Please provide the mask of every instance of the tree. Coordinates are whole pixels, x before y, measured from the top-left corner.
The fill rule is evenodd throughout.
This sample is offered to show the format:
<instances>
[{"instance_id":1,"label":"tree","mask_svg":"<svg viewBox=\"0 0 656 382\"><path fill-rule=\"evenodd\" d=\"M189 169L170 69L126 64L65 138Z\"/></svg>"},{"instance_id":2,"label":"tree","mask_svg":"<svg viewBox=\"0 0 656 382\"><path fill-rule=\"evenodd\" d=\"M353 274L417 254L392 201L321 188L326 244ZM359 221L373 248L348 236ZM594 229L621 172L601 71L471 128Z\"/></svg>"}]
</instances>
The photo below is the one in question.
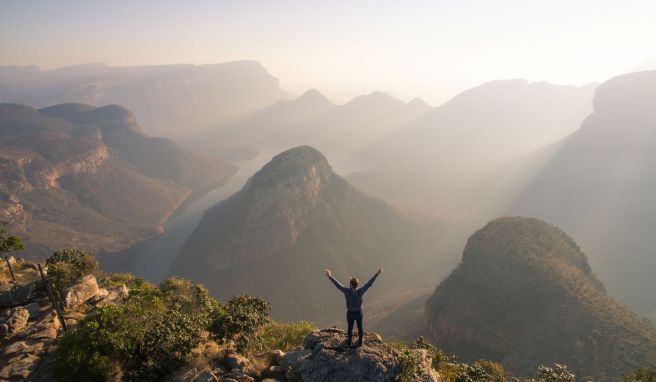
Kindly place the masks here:
<instances>
[{"instance_id":1,"label":"tree","mask_svg":"<svg viewBox=\"0 0 656 382\"><path fill-rule=\"evenodd\" d=\"M21 238L14 236L7 236L6 229L4 224L0 224L0 256L10 252L21 250L25 248Z\"/></svg>"},{"instance_id":2,"label":"tree","mask_svg":"<svg viewBox=\"0 0 656 382\"><path fill-rule=\"evenodd\" d=\"M95 273L98 269L98 263L96 257L92 252L75 249L63 249L55 252L46 261L49 276L53 285L57 298L61 299L63 291L74 284L78 279L86 275Z\"/></svg>"}]
</instances>

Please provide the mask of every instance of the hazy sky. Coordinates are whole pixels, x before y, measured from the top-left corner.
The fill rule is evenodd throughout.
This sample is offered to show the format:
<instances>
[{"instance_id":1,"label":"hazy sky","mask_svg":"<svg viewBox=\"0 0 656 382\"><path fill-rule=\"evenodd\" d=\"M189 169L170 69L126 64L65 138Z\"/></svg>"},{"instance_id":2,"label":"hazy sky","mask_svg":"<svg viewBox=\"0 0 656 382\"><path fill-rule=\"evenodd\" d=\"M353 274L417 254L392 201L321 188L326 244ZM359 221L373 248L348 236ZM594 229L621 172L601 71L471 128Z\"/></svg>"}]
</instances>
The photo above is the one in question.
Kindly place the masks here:
<instances>
[{"instance_id":1,"label":"hazy sky","mask_svg":"<svg viewBox=\"0 0 656 382\"><path fill-rule=\"evenodd\" d=\"M0 0L0 65L36 65L44 69L99 60L114 65L177 63L213 63L243 59L259 60L290 91L300 93L309 88L316 88L338 101L375 90L387 91L405 100L420 96L434 105L461 90L489 80L518 77L564 84L582 84L601 81L636 67L656 57L656 1L556 0L535 1L523 0L348 1L326 0L277 1L273 0L198 1L76 0L56 1Z\"/></svg>"}]
</instances>

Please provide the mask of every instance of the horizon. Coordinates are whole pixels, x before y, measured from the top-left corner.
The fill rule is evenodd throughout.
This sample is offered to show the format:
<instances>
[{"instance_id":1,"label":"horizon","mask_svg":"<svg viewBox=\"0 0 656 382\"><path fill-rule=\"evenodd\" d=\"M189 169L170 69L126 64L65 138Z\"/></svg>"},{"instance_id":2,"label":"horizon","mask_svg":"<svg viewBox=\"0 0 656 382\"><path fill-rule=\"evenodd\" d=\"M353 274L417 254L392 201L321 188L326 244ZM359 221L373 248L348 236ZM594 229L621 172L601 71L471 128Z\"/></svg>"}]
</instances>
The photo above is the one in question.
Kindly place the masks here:
<instances>
[{"instance_id":1,"label":"horizon","mask_svg":"<svg viewBox=\"0 0 656 382\"><path fill-rule=\"evenodd\" d=\"M648 1L632 1L630 5L613 1L568 3L560 1L544 4L513 1L498 3L477 1L455 4L416 1L402 6L389 2L333 3L329 4L288 1L272 4L261 1L247 1L236 4L221 2L202 2L190 7L179 1L129 3L125 1L103 4L74 1L63 3L48 1L33 3L10 1L0 3L0 43L8 54L0 56L1 66L36 66L44 70L96 62L117 66L192 64L199 65L248 60L257 61L279 80L282 88L298 96L309 89L317 89L336 103L344 103L359 95L382 91L406 102L418 97L436 107L462 91L490 81L521 78L529 81L576 86L598 83L635 69L653 66L656 53L649 40L656 32L656 25L650 22L656 17L656 4ZM67 41L65 47L56 41Z\"/></svg>"}]
</instances>

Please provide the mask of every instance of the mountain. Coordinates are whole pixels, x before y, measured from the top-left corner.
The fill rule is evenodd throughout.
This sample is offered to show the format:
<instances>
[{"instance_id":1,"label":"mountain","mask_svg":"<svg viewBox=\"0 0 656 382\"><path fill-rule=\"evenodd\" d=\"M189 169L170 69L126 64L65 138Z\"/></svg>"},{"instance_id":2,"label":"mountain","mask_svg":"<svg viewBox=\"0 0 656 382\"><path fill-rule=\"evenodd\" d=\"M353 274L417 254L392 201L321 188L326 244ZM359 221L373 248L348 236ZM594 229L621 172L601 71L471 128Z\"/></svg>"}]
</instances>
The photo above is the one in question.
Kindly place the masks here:
<instances>
[{"instance_id":1,"label":"mountain","mask_svg":"<svg viewBox=\"0 0 656 382\"><path fill-rule=\"evenodd\" d=\"M98 108L83 104L65 104L39 110L24 105L0 104L0 220L9 222L9 228L27 240L27 257L42 258L56 249L73 246L97 250L115 250L127 247L160 231L163 223L193 189L224 178L234 172L234 168L225 162L209 161L187 152L168 140L149 137L143 134L131 113L120 106L112 105Z\"/></svg>"},{"instance_id":2,"label":"mountain","mask_svg":"<svg viewBox=\"0 0 656 382\"><path fill-rule=\"evenodd\" d=\"M102 136L103 143L116 150L122 159L136 166L140 173L154 178L167 179L179 184L192 188L203 186L235 170L233 166L221 160L208 160L199 156L192 152L182 148L169 139L150 137L143 133L134 116L131 112L119 105L109 105L98 108L84 104L61 104L39 110L46 115L63 119L74 124L99 126Z\"/></svg>"},{"instance_id":3,"label":"mountain","mask_svg":"<svg viewBox=\"0 0 656 382\"><path fill-rule=\"evenodd\" d=\"M267 140L265 146L283 150L299 145L310 145L317 148L332 158L340 158L349 156L389 133L424 114L430 111L431 107L419 99L405 103L381 92L374 92L367 95L359 96L347 103L299 123Z\"/></svg>"},{"instance_id":4,"label":"mountain","mask_svg":"<svg viewBox=\"0 0 656 382\"><path fill-rule=\"evenodd\" d=\"M95 105L110 104L120 104L131 110L149 134L177 138L191 136L204 129L244 116L269 105L282 98L286 98L290 95L279 88L279 80L271 75L256 61L236 61L209 65L164 65L111 67L101 63L79 65L44 71L33 67L0 67L0 102L22 103L35 107L43 107L55 104L75 102Z\"/></svg>"},{"instance_id":5,"label":"mountain","mask_svg":"<svg viewBox=\"0 0 656 382\"><path fill-rule=\"evenodd\" d=\"M533 180L521 193L507 212L534 216L560 226L574 235L590 257L591 263L607 286L610 294L638 312L645 314L656 309L656 299L651 291L656 290L656 279L652 276L656 265L656 239L653 234L656 218L653 197L656 187L656 175L653 164L656 160L656 109L653 104L656 97L656 71L623 75L612 79L598 87L594 100L594 112L573 135L567 138L553 156L536 174Z\"/></svg>"},{"instance_id":6,"label":"mountain","mask_svg":"<svg viewBox=\"0 0 656 382\"><path fill-rule=\"evenodd\" d=\"M368 164L366 171L347 178L357 187L387 200L400 200L410 208L430 211L442 217L464 216L474 214L490 205L498 204L487 190L507 174L500 169L519 158L560 140L577 129L584 118L591 113L594 85L579 87L554 85L543 82L532 82L517 79L490 82L461 93L448 102L387 135L358 153L356 157ZM516 191L508 188L500 193L504 195Z\"/></svg>"},{"instance_id":7,"label":"mountain","mask_svg":"<svg viewBox=\"0 0 656 382\"><path fill-rule=\"evenodd\" d=\"M535 365L557 362L566 364L582 379L587 377L599 381L616 381L621 379L622 373L656 363L656 327L650 322L638 316L608 296L602 283L592 272L586 257L572 238L559 229L534 218L507 217L492 221L469 238L459 266L437 288L426 304L426 323L433 340L445 350L456 354L465 362L481 358L485 358L501 362L507 370L522 375L532 375Z\"/></svg>"},{"instance_id":8,"label":"mountain","mask_svg":"<svg viewBox=\"0 0 656 382\"><path fill-rule=\"evenodd\" d=\"M431 241L436 235L420 228L383 202L362 194L333 172L325 157L313 147L301 146L284 152L276 156L250 179L240 191L207 211L170 268L170 274L185 277L204 282L212 294L221 298L244 292L262 296L271 301L275 318L284 320L303 319L327 322L342 318L343 297L324 277L323 270L328 267L342 280L351 275L357 275L364 283L380 266L392 270L383 275L367 295L372 301L395 288L405 287L421 278L426 268L421 265L435 262Z\"/></svg>"},{"instance_id":9,"label":"mountain","mask_svg":"<svg viewBox=\"0 0 656 382\"><path fill-rule=\"evenodd\" d=\"M282 132L286 129L308 119L326 112L337 106L317 90L312 89L293 100L279 100L270 106L255 112L238 120L202 133L197 137L190 140L190 145L206 152L219 152L230 158L235 157L251 156L257 152L257 147L271 137Z\"/></svg>"}]
</instances>

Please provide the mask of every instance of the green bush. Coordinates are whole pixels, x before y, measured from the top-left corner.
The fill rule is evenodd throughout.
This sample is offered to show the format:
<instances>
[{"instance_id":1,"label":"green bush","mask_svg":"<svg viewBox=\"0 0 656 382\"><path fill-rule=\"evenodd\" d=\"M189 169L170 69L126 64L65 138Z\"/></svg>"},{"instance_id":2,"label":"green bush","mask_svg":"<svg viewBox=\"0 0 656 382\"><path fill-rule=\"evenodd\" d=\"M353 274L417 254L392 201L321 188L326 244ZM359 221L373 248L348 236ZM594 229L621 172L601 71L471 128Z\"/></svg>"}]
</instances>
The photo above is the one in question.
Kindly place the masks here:
<instances>
[{"instance_id":1,"label":"green bush","mask_svg":"<svg viewBox=\"0 0 656 382\"><path fill-rule=\"evenodd\" d=\"M641 368L624 375L624 382L656 382L656 368Z\"/></svg>"},{"instance_id":2,"label":"green bush","mask_svg":"<svg viewBox=\"0 0 656 382\"><path fill-rule=\"evenodd\" d=\"M505 378L503 368L500 364L487 360L478 360L472 365L468 365L457 373L453 382L504 382Z\"/></svg>"},{"instance_id":3,"label":"green bush","mask_svg":"<svg viewBox=\"0 0 656 382\"><path fill-rule=\"evenodd\" d=\"M55 369L59 380L66 381L93 380L108 380L117 375L128 381L153 381L158 380L181 366L193 348L199 344L202 338L202 332L209 322L210 310L215 305L202 287L180 279L164 281L159 288L141 286L138 293L132 293L123 304L101 308L78 323L74 330L67 333L62 339L56 353Z\"/></svg>"},{"instance_id":4,"label":"green bush","mask_svg":"<svg viewBox=\"0 0 656 382\"><path fill-rule=\"evenodd\" d=\"M214 338L223 341L235 340L238 352L245 352L251 343L257 339L257 332L266 324L270 322L269 316L271 307L269 303L260 298L247 295L236 295L225 305L215 305L211 316L209 329Z\"/></svg>"},{"instance_id":5,"label":"green bush","mask_svg":"<svg viewBox=\"0 0 656 382\"><path fill-rule=\"evenodd\" d=\"M409 349L404 349L399 352L398 359L399 367L399 371L395 378L395 382L413 382L419 380L422 374L421 363L421 359L418 353Z\"/></svg>"},{"instance_id":6,"label":"green bush","mask_svg":"<svg viewBox=\"0 0 656 382\"><path fill-rule=\"evenodd\" d=\"M302 346L305 336L317 328L312 324L305 321L299 321L290 323L272 322L265 324L259 332L256 339L248 350L253 353L259 353L278 349L287 352L292 350L299 346Z\"/></svg>"},{"instance_id":7,"label":"green bush","mask_svg":"<svg viewBox=\"0 0 656 382\"><path fill-rule=\"evenodd\" d=\"M53 287L55 296L60 299L65 289L73 285L80 278L87 275L96 273L98 270L98 262L94 254L91 252L75 249L63 249L55 252L46 261L47 269L49 278Z\"/></svg>"}]
</instances>

